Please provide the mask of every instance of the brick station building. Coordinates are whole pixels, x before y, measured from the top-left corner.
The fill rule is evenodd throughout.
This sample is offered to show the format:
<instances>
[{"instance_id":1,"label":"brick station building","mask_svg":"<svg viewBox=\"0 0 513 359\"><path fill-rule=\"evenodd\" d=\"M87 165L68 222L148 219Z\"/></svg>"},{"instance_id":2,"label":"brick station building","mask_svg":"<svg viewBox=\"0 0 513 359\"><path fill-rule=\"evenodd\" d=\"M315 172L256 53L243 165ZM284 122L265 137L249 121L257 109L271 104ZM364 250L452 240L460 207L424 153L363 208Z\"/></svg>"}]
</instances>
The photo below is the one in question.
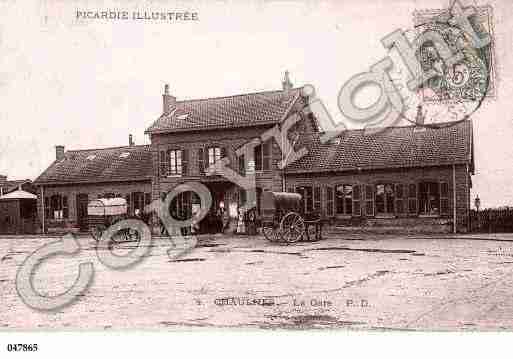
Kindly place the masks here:
<instances>
[{"instance_id":1,"label":"brick station building","mask_svg":"<svg viewBox=\"0 0 513 359\"><path fill-rule=\"evenodd\" d=\"M227 157L232 167L240 173L255 172L258 210L262 191L296 191L303 195L303 211L318 211L325 218L341 225L398 227L406 229L436 231L467 231L469 223L471 176L474 170L472 125L470 121L440 124L436 127L413 126L391 127L374 135L364 134L362 130L349 130L328 143L322 144L317 119L308 109L308 98L303 97L300 87L294 89L286 73L280 90L194 100L178 100L170 94L168 84L164 89L162 115L146 129L151 145L123 147L65 152L63 146L57 146L55 162L34 182L38 187L38 213L46 231L63 229L83 231L86 227L86 205L88 200L103 196L126 197L131 212L140 211L152 200L159 199L181 183L196 181L208 187L212 195L213 205L205 223L223 207L233 216L247 196L242 189L220 175L209 175L205 169L222 158ZM277 165L283 158L279 143L273 138L254 146L253 159L237 155L236 150L286 120L290 116L299 116L298 121L287 135L290 140L296 139L295 148L307 148L308 154L282 170ZM174 210L186 216L191 213L192 206L200 204L199 199L190 193L182 193L173 202ZM151 221L156 233L158 222Z\"/></svg>"}]
</instances>

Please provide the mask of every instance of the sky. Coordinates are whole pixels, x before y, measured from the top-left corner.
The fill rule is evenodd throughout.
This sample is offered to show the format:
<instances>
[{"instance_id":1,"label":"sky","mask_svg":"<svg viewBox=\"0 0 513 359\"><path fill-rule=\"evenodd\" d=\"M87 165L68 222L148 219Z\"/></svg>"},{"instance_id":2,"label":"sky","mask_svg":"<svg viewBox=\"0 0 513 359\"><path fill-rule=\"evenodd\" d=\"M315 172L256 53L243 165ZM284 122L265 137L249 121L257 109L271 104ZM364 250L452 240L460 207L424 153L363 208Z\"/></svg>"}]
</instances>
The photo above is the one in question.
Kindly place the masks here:
<instances>
[{"instance_id":1,"label":"sky","mask_svg":"<svg viewBox=\"0 0 513 359\"><path fill-rule=\"evenodd\" d=\"M282 1L208 1L170 2L156 0L115 2L103 1L1 1L0 7L0 173L8 175L9 179L36 178L55 158L55 145L63 145L68 149L83 149L128 145L128 135L132 133L137 144L150 143L143 131L161 114L163 85L169 83L171 92L178 100L222 96L251 92L280 89L284 71L288 70L295 87L311 83L332 114L337 119L337 96L343 84L354 75L363 72L387 54L379 40L396 29L412 29L414 10L447 8L447 0L416 0ZM513 77L513 8L508 0L487 1L493 10L494 76L497 89L495 98L487 100L473 116L475 145L476 174L473 178L472 198L479 195L483 207L513 205L513 123L512 119ZM199 20L174 22L162 21L76 19L76 11L114 10L122 11L197 12ZM475 1L463 1L464 4L484 5ZM366 94L370 104L373 91Z\"/></svg>"}]
</instances>

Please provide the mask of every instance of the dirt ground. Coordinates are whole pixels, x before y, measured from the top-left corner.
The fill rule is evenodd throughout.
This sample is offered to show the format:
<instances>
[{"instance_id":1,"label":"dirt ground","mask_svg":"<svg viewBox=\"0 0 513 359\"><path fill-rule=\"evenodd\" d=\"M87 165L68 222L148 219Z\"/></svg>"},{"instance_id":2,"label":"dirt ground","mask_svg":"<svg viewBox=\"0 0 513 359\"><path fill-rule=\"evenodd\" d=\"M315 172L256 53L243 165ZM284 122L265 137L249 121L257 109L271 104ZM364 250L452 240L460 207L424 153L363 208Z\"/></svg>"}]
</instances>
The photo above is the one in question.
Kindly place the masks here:
<instances>
[{"instance_id":1,"label":"dirt ground","mask_svg":"<svg viewBox=\"0 0 513 359\"><path fill-rule=\"evenodd\" d=\"M59 238L17 237L0 238L0 329L56 329L61 330L84 329L152 329L157 330L203 328L325 328L423 330L496 330L513 329L513 243L508 236L410 236L341 233L329 235L320 242L289 245L271 244L261 237L227 236L203 236L196 248L183 256L171 259L166 252L171 246L168 238L154 238L147 256L138 264L124 270L112 270L98 260L94 241L89 237L77 237L82 248L76 256L57 256L44 261L35 272L34 283L36 290L45 295L54 295L66 290L75 280L80 262L92 262L95 270L93 284L75 303L53 312L43 312L28 308L17 295L15 281L17 269L32 251ZM134 246L125 244L115 252L122 254Z\"/></svg>"}]
</instances>

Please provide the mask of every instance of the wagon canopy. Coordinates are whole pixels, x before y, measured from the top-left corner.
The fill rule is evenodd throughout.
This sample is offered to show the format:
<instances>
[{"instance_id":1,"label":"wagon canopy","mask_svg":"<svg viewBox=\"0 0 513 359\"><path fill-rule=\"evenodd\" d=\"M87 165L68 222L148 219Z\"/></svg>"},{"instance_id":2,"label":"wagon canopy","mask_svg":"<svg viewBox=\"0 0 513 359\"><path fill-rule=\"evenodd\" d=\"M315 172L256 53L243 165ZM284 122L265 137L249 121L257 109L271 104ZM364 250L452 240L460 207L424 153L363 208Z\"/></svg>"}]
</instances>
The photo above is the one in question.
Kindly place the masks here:
<instances>
[{"instance_id":1,"label":"wagon canopy","mask_svg":"<svg viewBox=\"0 0 513 359\"><path fill-rule=\"evenodd\" d=\"M266 191L262 193L262 199L261 206L264 216L267 216L275 214L280 211L282 215L288 212L300 211L301 206L301 201L302 197L299 193L279 192Z\"/></svg>"},{"instance_id":2,"label":"wagon canopy","mask_svg":"<svg viewBox=\"0 0 513 359\"><path fill-rule=\"evenodd\" d=\"M89 201L88 206L88 215L97 216L104 216L121 215L127 213L127 201L123 198L100 198L95 200Z\"/></svg>"}]
</instances>

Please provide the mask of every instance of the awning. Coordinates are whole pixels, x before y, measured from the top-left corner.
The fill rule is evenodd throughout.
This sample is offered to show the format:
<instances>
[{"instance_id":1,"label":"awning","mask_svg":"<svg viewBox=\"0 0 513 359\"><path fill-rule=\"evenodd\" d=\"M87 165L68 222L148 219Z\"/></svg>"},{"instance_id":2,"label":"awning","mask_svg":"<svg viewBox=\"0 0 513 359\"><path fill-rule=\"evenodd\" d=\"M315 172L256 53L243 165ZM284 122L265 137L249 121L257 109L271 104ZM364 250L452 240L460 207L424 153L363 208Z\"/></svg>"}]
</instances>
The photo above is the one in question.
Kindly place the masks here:
<instances>
[{"instance_id":1,"label":"awning","mask_svg":"<svg viewBox=\"0 0 513 359\"><path fill-rule=\"evenodd\" d=\"M19 189L19 190L14 191L4 195L0 197L0 200L10 200L27 199L31 199L36 200L37 196L31 193Z\"/></svg>"}]
</instances>

